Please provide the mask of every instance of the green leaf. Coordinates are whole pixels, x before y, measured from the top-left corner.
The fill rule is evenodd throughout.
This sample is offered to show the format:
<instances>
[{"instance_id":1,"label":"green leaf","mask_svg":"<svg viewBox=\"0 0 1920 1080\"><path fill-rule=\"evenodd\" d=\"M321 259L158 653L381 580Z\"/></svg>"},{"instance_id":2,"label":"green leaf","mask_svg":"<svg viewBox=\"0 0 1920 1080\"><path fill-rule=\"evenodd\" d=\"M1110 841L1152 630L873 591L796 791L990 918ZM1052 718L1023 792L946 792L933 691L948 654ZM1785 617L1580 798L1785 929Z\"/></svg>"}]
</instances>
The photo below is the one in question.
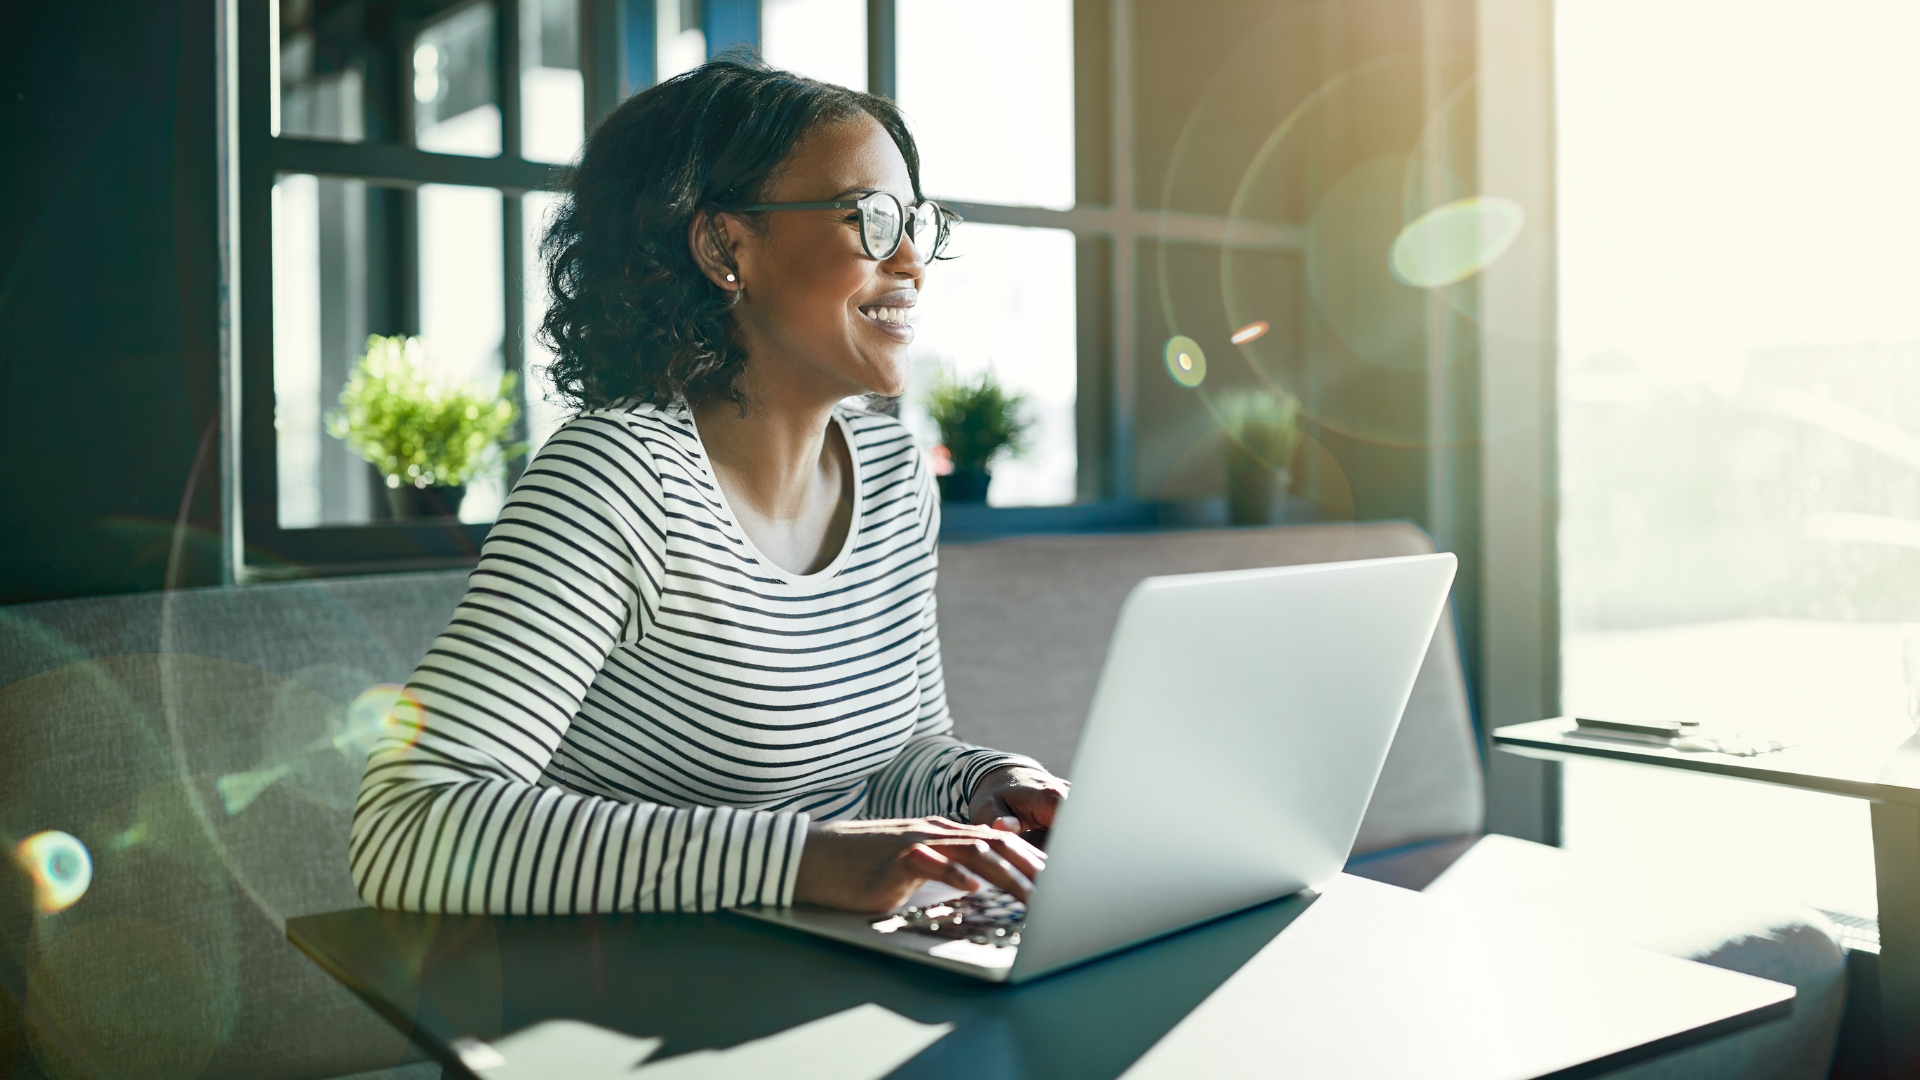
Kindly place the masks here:
<instances>
[{"instance_id":1,"label":"green leaf","mask_svg":"<svg viewBox=\"0 0 1920 1080\"><path fill-rule=\"evenodd\" d=\"M367 346L339 398L340 409L325 416L326 430L380 470L390 488L406 484L422 487L464 485L495 451L508 460L525 452L525 444L504 444L520 413L511 393L516 381L510 372L491 386L480 380L455 385L432 375L426 344L419 337L373 336L368 338Z\"/></svg>"},{"instance_id":2,"label":"green leaf","mask_svg":"<svg viewBox=\"0 0 1920 1080\"><path fill-rule=\"evenodd\" d=\"M956 470L984 470L989 462L1003 451L1016 456L1026 450L1029 421L1021 415L1025 400L1024 395L1007 393L989 369L971 380L959 380L944 366L922 401L937 426Z\"/></svg>"}]
</instances>

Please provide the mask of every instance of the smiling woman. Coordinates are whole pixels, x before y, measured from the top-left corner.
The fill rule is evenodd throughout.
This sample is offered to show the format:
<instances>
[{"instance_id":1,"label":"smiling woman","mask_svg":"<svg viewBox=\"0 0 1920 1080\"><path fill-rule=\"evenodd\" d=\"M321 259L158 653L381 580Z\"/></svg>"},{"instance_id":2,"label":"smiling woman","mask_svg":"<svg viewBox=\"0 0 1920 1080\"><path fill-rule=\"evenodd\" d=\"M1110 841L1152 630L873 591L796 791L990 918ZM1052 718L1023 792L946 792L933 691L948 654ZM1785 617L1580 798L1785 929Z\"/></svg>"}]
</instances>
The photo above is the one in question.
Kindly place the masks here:
<instances>
[{"instance_id":1,"label":"smiling woman","mask_svg":"<svg viewBox=\"0 0 1920 1080\"><path fill-rule=\"evenodd\" d=\"M363 896L379 906L454 912L553 913L811 902L864 910L892 909L928 879L968 889L990 883L1024 900L1046 857L1017 834L1049 825L1067 786L1033 761L957 741L944 694L934 596L939 510L928 465L898 421L845 406L846 398L904 389L912 312L945 232L942 211L920 197L916 149L897 111L885 100L755 66L718 61L629 99L592 136L543 248L552 303L542 326L555 386L580 412L549 439L510 496L486 542L465 599L407 686L422 718L379 743L369 760L353 825L352 869Z\"/></svg>"}]
</instances>

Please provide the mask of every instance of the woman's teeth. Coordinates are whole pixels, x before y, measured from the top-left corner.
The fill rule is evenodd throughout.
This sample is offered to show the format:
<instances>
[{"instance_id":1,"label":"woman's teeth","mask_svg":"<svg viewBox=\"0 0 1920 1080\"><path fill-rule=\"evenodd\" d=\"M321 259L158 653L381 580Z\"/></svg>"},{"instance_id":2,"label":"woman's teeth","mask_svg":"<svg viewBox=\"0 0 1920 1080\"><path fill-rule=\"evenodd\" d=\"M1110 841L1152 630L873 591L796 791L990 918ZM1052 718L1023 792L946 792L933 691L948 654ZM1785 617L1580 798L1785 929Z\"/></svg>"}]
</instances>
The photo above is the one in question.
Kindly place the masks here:
<instances>
[{"instance_id":1,"label":"woman's teeth","mask_svg":"<svg viewBox=\"0 0 1920 1080\"><path fill-rule=\"evenodd\" d=\"M896 325L908 325L909 321L908 316L909 309L902 307L880 307L865 310L864 314L869 318L875 321Z\"/></svg>"}]
</instances>

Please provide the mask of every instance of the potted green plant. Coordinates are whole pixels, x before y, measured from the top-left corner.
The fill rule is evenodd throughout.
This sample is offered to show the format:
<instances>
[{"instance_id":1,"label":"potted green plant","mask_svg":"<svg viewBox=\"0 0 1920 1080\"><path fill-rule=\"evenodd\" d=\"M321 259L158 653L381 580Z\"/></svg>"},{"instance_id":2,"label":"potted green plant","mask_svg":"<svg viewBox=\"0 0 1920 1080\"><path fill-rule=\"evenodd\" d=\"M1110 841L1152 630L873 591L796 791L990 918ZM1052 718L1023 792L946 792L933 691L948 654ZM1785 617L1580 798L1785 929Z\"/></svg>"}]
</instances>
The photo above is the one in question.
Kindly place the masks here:
<instances>
[{"instance_id":1,"label":"potted green plant","mask_svg":"<svg viewBox=\"0 0 1920 1080\"><path fill-rule=\"evenodd\" d=\"M970 380L962 380L943 368L923 400L927 411L936 426L952 467L949 473L938 478L943 502L984 502L990 482L989 465L1001 453L1018 454L1025 450L1028 422L1020 415L1025 396L1006 392L989 369Z\"/></svg>"},{"instance_id":2,"label":"potted green plant","mask_svg":"<svg viewBox=\"0 0 1920 1080\"><path fill-rule=\"evenodd\" d=\"M494 386L482 381L455 383L434 376L428 365L426 345L419 337L370 336L367 346L339 398L340 409L326 416L327 432L345 442L354 453L376 466L384 478L389 509L395 519L456 515L467 484L476 471L498 454L503 461L524 452L525 446L504 444L520 414L512 395L514 376L508 372Z\"/></svg>"},{"instance_id":3,"label":"potted green plant","mask_svg":"<svg viewBox=\"0 0 1920 1080\"><path fill-rule=\"evenodd\" d=\"M1275 504L1289 486L1291 462L1301 436L1297 423L1298 401L1290 395L1277 395L1266 390L1232 391L1220 397L1215 411L1226 437L1223 445L1228 493L1229 520L1233 524L1262 524L1271 521Z\"/></svg>"}]
</instances>

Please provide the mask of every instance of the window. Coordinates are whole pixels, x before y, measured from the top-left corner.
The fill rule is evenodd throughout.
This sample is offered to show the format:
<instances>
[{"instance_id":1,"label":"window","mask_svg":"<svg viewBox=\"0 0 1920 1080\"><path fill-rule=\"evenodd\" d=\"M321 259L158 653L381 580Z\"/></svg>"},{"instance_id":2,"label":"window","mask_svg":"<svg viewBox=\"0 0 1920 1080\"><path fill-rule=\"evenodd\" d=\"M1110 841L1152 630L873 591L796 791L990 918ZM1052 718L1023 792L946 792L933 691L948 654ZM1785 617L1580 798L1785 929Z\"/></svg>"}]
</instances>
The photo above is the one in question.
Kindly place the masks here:
<instances>
[{"instance_id":1,"label":"window","mask_svg":"<svg viewBox=\"0 0 1920 1080\"><path fill-rule=\"evenodd\" d=\"M1920 8L1894 0L1826 7L1812 20L1799 7L1643 0L1568 0L1557 7L1562 403L1561 444L1564 704L1570 713L1698 718L1752 731L1810 732L1894 743L1912 733L1904 702L1901 623L1920 618L1920 306L1912 302L1909 252L1920 242L1920 214L1910 194L1920 149L1887 122L1920 112L1920 77L1902 45L1920 32ZM1564 780L1567 846L1663 869L1688 865L1770 884L1830 912L1871 917L1876 910L1867 806L1857 801L1597 763L1570 763Z\"/></svg>"},{"instance_id":2,"label":"window","mask_svg":"<svg viewBox=\"0 0 1920 1080\"><path fill-rule=\"evenodd\" d=\"M382 475L328 432L328 420L370 335L420 336L435 376L456 381L517 374L522 418L515 436L537 447L566 417L546 396L546 355L533 335L546 305L536 246L554 207L555 166L573 160L591 122L627 94L739 44L759 47L770 63L860 89L872 85L899 98L924 143L926 189L966 214L950 261L933 268L913 360L918 386L943 367L963 377L989 370L1025 397L1032 424L1029 453L997 466L990 504L1044 508L1099 497L1082 466L1090 447L1079 387L1088 358L1079 340L1090 305L1080 274L1112 227L1076 208L1073 14L1070 0L949 6L914 0L420 0L280 0L241 9L240 113L241 419L242 577L471 560L516 475L517 463L493 460L468 482L455 518L427 516L393 498ZM936 434L910 394L903 415L930 444Z\"/></svg>"},{"instance_id":3,"label":"window","mask_svg":"<svg viewBox=\"0 0 1920 1080\"><path fill-rule=\"evenodd\" d=\"M934 0L900 0L898 11L899 101L920 141L923 185L930 196L961 205L963 213L980 203L1068 210L1075 204L1072 9L1068 0L1000 0L955 6ZM1047 506L1073 503L1077 496L1076 376L1077 372L1076 251L1072 231L976 222L958 226L952 260L929 271L913 353L915 387L923 387L941 370L966 379L990 371L1004 386L1025 396L1030 444L1025 455L996 462L987 501L994 506ZM937 433L911 396L903 412L927 444L937 442Z\"/></svg>"},{"instance_id":4,"label":"window","mask_svg":"<svg viewBox=\"0 0 1920 1080\"><path fill-rule=\"evenodd\" d=\"M554 427L527 330L540 314L538 290L526 290L533 235L529 214L543 215L551 167L577 156L588 110L581 0L470 0L431 2L277 0L263 10L243 7L241 36L266 63L242 63L243 101L266 105L241 117L243 483L248 559L257 575L289 562L304 568L469 558L505 497L514 464L494 458L468 482L456 519L409 517L416 509L392 497L381 474L327 431L327 421L370 335L420 336L436 378L495 382L509 370L518 376L522 436L536 442Z\"/></svg>"}]
</instances>

